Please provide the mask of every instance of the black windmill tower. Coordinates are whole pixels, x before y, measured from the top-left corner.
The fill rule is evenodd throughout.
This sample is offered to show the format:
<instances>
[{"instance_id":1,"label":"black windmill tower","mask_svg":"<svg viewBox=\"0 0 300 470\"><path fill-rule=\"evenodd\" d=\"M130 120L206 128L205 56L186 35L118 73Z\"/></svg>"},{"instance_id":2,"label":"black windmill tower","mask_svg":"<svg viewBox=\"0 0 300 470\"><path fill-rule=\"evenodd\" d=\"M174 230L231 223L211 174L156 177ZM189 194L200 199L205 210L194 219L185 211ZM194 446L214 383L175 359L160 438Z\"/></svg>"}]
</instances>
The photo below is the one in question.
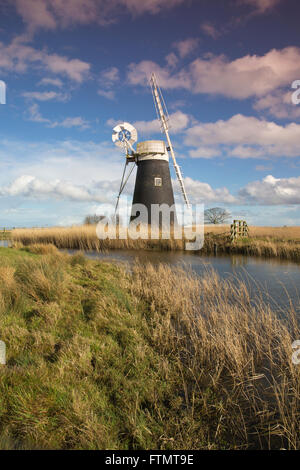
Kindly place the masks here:
<instances>
[{"instance_id":1,"label":"black windmill tower","mask_svg":"<svg viewBox=\"0 0 300 470\"><path fill-rule=\"evenodd\" d=\"M120 196L123 191L135 165L137 165L137 170L132 205L141 204L147 208L147 215L146 220L142 220L142 223L150 225L152 223L151 214L151 208L153 204L160 205L164 204L171 208L170 215L170 220L172 224L177 222L174 200L174 196L170 173L169 160L169 153L171 156L176 174L185 203L189 209L190 205L186 192L181 172L176 160L169 134L169 117L165 103L154 72L150 78L150 83L158 118L160 122L162 131L165 135L166 139L166 143L161 140L150 140L137 143L135 151L132 146L137 140L137 130L130 124L125 122L115 127L113 131L112 140L118 147L123 147L126 153L126 159L115 211L117 213ZM130 162L134 163L127 177L125 178L126 170L127 166ZM133 220L141 214L132 211L131 220Z\"/></svg>"}]
</instances>

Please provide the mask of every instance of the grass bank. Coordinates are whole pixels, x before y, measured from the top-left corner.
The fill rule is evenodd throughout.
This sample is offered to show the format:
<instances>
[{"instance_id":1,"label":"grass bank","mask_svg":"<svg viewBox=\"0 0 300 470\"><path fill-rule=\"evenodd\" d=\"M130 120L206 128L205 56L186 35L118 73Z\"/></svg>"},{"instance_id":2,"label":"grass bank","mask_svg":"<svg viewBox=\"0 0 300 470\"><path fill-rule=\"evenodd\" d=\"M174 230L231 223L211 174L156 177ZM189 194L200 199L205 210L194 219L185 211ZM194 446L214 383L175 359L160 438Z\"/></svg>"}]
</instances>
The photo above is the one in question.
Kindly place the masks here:
<instances>
[{"instance_id":1,"label":"grass bank","mask_svg":"<svg viewBox=\"0 0 300 470\"><path fill-rule=\"evenodd\" d=\"M202 278L166 266L136 265L130 273L108 263L88 260L81 255L69 256L58 252L53 246L37 245L20 250L0 248L0 338L7 343L7 366L0 366L0 448L55 449L300 449L300 367L292 363L292 342L300 337L299 323L292 305L286 313L286 320L278 318L259 298L253 303L244 284L235 285L221 279L212 271Z\"/></svg>"},{"instance_id":2,"label":"grass bank","mask_svg":"<svg viewBox=\"0 0 300 470\"><path fill-rule=\"evenodd\" d=\"M233 243L230 242L230 225L215 226L207 225L205 229L204 247L197 254L212 254L216 252L222 254L231 253L267 257L277 257L300 262L300 227L250 227L250 238L240 239ZM91 225L63 228L27 229L15 229L11 235L13 241L24 245L37 244L54 244L57 248L64 249L89 250L101 251L118 249L133 250L184 250L187 240L163 239L153 240L113 239L99 240L96 233L96 227Z\"/></svg>"}]
</instances>

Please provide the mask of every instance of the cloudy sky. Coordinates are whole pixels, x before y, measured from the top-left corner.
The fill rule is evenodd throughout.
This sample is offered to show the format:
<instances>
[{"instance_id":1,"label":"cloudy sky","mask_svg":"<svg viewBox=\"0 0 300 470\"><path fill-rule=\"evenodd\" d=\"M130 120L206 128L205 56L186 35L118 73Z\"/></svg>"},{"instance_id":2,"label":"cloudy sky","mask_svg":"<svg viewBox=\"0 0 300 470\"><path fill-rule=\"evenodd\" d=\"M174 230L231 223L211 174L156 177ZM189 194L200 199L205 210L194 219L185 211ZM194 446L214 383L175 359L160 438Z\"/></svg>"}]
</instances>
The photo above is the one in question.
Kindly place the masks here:
<instances>
[{"instance_id":1,"label":"cloudy sky","mask_svg":"<svg viewBox=\"0 0 300 470\"><path fill-rule=\"evenodd\" d=\"M124 158L111 142L112 127L120 120L130 121L139 131L139 140L161 138L148 81L151 72L155 71L163 91L171 119L171 135L184 177L188 195L193 203L204 203L206 207L224 206L236 217L246 218L253 225L300 225L300 104L292 103L292 96L300 98L292 84L300 78L299 0L0 0L0 79L7 84L6 105L0 105L0 226L26 226L67 225L81 222L86 214L103 211L114 203L122 172ZM135 177L134 172L125 193L130 201Z\"/></svg>"}]
</instances>

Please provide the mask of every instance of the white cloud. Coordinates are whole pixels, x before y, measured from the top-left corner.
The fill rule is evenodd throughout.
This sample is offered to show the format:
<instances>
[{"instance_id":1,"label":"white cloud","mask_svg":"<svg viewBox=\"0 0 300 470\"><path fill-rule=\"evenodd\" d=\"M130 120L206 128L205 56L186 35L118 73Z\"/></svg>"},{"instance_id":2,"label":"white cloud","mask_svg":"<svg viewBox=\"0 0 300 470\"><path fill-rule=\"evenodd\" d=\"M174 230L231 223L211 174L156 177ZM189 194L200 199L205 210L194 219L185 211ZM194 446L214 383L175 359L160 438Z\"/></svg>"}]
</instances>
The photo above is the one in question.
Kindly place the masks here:
<instances>
[{"instance_id":1,"label":"white cloud","mask_svg":"<svg viewBox=\"0 0 300 470\"><path fill-rule=\"evenodd\" d=\"M66 101L68 98L68 96L64 94L55 92L53 91L47 91L43 92L23 92L22 95L24 97L31 100L44 101L56 100L57 101Z\"/></svg>"},{"instance_id":2,"label":"white cloud","mask_svg":"<svg viewBox=\"0 0 300 470\"><path fill-rule=\"evenodd\" d=\"M170 130L174 133L182 132L184 136L184 143L188 148L188 155L192 158L202 158L206 159L224 156L245 159L269 159L281 157L296 157L300 156L300 124L292 123L284 125L280 125L274 122L249 116L238 114L233 116L227 120L219 120L215 122L201 123L197 122L193 117L180 111L176 111L170 115ZM157 134L160 130L159 120L155 119L151 121L136 121L133 124L142 135L146 135ZM113 127L121 122L114 119L109 119L106 124Z\"/></svg>"},{"instance_id":3,"label":"white cloud","mask_svg":"<svg viewBox=\"0 0 300 470\"><path fill-rule=\"evenodd\" d=\"M66 199L76 201L92 201L101 203L105 203L109 202L108 197L103 194L98 194L83 186L75 185L67 181L62 181L58 179L53 181L47 181L39 179L31 175L22 175L7 186L0 188L0 196L20 196L41 199L47 199L51 198L62 199Z\"/></svg>"},{"instance_id":4,"label":"white cloud","mask_svg":"<svg viewBox=\"0 0 300 470\"><path fill-rule=\"evenodd\" d=\"M197 150L191 150L189 155L195 158L201 157L202 149L210 149L213 157L215 151L221 150L229 155L239 158L265 158L285 156L288 157L295 157L300 156L300 149L299 145L300 137L300 124L293 123L284 125L279 125L275 123L253 117L249 117L238 114L227 120L220 120L213 123L200 123L193 126L186 131L185 144L196 148ZM208 158L206 157L204 151L204 158Z\"/></svg>"},{"instance_id":5,"label":"white cloud","mask_svg":"<svg viewBox=\"0 0 300 470\"><path fill-rule=\"evenodd\" d=\"M201 29L203 33L213 38L213 39L217 39L220 35L220 32L212 23L208 22L203 22L201 25Z\"/></svg>"},{"instance_id":6,"label":"white cloud","mask_svg":"<svg viewBox=\"0 0 300 470\"><path fill-rule=\"evenodd\" d=\"M100 90L100 88L97 92L98 95L101 96L102 96L110 100L114 100L115 99L115 95L114 91L110 90Z\"/></svg>"},{"instance_id":7,"label":"white cloud","mask_svg":"<svg viewBox=\"0 0 300 470\"><path fill-rule=\"evenodd\" d=\"M269 175L261 181L257 181L249 183L239 191L239 196L244 202L252 204L269 205L275 205L300 204L300 177L284 178L276 178L271 175Z\"/></svg>"},{"instance_id":8,"label":"white cloud","mask_svg":"<svg viewBox=\"0 0 300 470\"><path fill-rule=\"evenodd\" d=\"M243 188L240 189L237 197L231 194L226 187L213 189L210 184L192 179L188 177L184 178L184 182L187 193L192 203L198 203L213 204L218 203L234 205L300 205L300 177L296 178L276 178L271 175L269 175L261 181L257 181L249 183ZM96 183L88 184L76 184L73 182L59 179L47 180L31 175L21 175L14 180L8 185L0 187L0 197L21 197L40 200L63 200L77 202L91 202L101 204L107 204L113 207L119 186L119 180L107 181L103 180ZM131 195L134 187L134 182L132 179L127 185L125 193ZM181 194L178 182L173 180L174 191L180 198Z\"/></svg>"},{"instance_id":9,"label":"white cloud","mask_svg":"<svg viewBox=\"0 0 300 470\"><path fill-rule=\"evenodd\" d=\"M2 140L0 154L0 197L13 200L20 198L40 200L55 200L114 204L119 186L124 163L123 158L119 151L112 146L110 142L104 142L97 144L93 142L68 141L45 144L38 142L13 142ZM251 182L239 190L237 196L233 195L226 187L214 188L208 183L185 177L184 182L188 195L193 203L220 203L234 205L300 205L300 177L294 178L277 178L269 174L264 180ZM132 196L135 176L133 173L126 188L125 194ZM174 180L174 189L180 198L180 192L178 182Z\"/></svg>"},{"instance_id":10,"label":"white cloud","mask_svg":"<svg viewBox=\"0 0 300 470\"><path fill-rule=\"evenodd\" d=\"M208 159L221 156L221 151L217 148L213 146L198 146L197 149L189 150L189 154L191 158L201 158Z\"/></svg>"},{"instance_id":11,"label":"white cloud","mask_svg":"<svg viewBox=\"0 0 300 470\"><path fill-rule=\"evenodd\" d=\"M47 0L11 0L20 16L26 24L30 33L40 28L51 30L59 27L64 28L79 24L85 24L96 23L103 25L116 21L120 15L128 12L135 16L147 13L156 14L163 10L174 7L184 2L184 0L146 0Z\"/></svg>"},{"instance_id":12,"label":"white cloud","mask_svg":"<svg viewBox=\"0 0 300 470\"><path fill-rule=\"evenodd\" d=\"M106 122L106 125L112 128L113 128L117 125L123 122L122 120L117 120L113 118L109 118Z\"/></svg>"},{"instance_id":13,"label":"white cloud","mask_svg":"<svg viewBox=\"0 0 300 470\"><path fill-rule=\"evenodd\" d=\"M116 67L111 67L106 69L101 72L99 80L101 87L97 92L99 95L111 100L115 99L115 92L113 88L117 85L116 84L120 79L119 73L119 69Z\"/></svg>"},{"instance_id":14,"label":"white cloud","mask_svg":"<svg viewBox=\"0 0 300 470\"><path fill-rule=\"evenodd\" d=\"M24 22L28 24L31 30L37 26L41 28L49 29L53 29L56 27L56 23L50 11L49 13L47 2L40 0L13 0L12 2L15 6L17 11L21 16Z\"/></svg>"},{"instance_id":15,"label":"white cloud","mask_svg":"<svg viewBox=\"0 0 300 470\"><path fill-rule=\"evenodd\" d=\"M187 128L191 120L190 116L178 110L178 111L175 112L170 114L169 118L169 125L170 131L176 133L182 131Z\"/></svg>"},{"instance_id":16,"label":"white cloud","mask_svg":"<svg viewBox=\"0 0 300 470\"><path fill-rule=\"evenodd\" d=\"M162 88L169 89L178 89L183 88L191 90L192 86L191 78L189 75L188 71L183 70L179 72L172 74L170 67L162 67L156 63L148 60L144 60L137 64L131 63L128 67L128 75L127 73L128 82L132 85L136 85L149 86L149 79L153 71L158 78L159 84Z\"/></svg>"},{"instance_id":17,"label":"white cloud","mask_svg":"<svg viewBox=\"0 0 300 470\"><path fill-rule=\"evenodd\" d=\"M59 88L60 88L63 86L63 82L60 79L56 78L57 79L51 78L44 78L37 84L41 86L46 86L50 85L55 86Z\"/></svg>"},{"instance_id":18,"label":"white cloud","mask_svg":"<svg viewBox=\"0 0 300 470\"><path fill-rule=\"evenodd\" d=\"M156 119L155 119L151 121L137 121L133 123L133 126L137 129L139 133L146 135L148 135L155 134L160 132L160 125L158 120ZM115 124L118 121L114 121ZM111 122L110 120L109 123Z\"/></svg>"},{"instance_id":19,"label":"white cloud","mask_svg":"<svg viewBox=\"0 0 300 470\"><path fill-rule=\"evenodd\" d=\"M254 9L255 13L262 14L268 11L273 9L281 0L239 0L239 3L242 4L248 5L254 7Z\"/></svg>"},{"instance_id":20,"label":"white cloud","mask_svg":"<svg viewBox=\"0 0 300 470\"><path fill-rule=\"evenodd\" d=\"M5 208L34 203L34 199L40 208L39 201L49 200L53 204L58 200L77 202L89 202L101 204L106 203L114 206L124 165L124 158L117 148L116 150L111 142L96 143L91 141L86 142L70 141L52 142L48 144L37 142L8 141L2 139L0 147L0 204L6 202ZM129 192L132 196L134 172L126 187L125 194ZM68 215L70 210L76 215L76 211L73 206L63 206ZM49 213L49 217L55 219L56 215ZM85 212L80 215L81 219L89 212ZM53 211L57 211L56 206L52 204Z\"/></svg>"},{"instance_id":21,"label":"white cloud","mask_svg":"<svg viewBox=\"0 0 300 470\"><path fill-rule=\"evenodd\" d=\"M80 84L88 75L90 70L90 64L78 59L72 59L56 54L50 54L44 50L38 50L30 46L20 43L16 38L11 44L5 45L0 42L0 69L21 73L25 73L28 69L34 67L41 68L41 66L46 70L52 73L64 76Z\"/></svg>"},{"instance_id":22,"label":"white cloud","mask_svg":"<svg viewBox=\"0 0 300 470\"><path fill-rule=\"evenodd\" d=\"M272 165L256 165L255 168L256 171L263 171L263 172L272 170Z\"/></svg>"},{"instance_id":23,"label":"white cloud","mask_svg":"<svg viewBox=\"0 0 300 470\"><path fill-rule=\"evenodd\" d=\"M180 57L183 58L190 54L192 52L197 48L199 42L199 38L187 38L187 39L180 41L174 43L173 45L177 50L179 54Z\"/></svg>"},{"instance_id":24,"label":"white cloud","mask_svg":"<svg viewBox=\"0 0 300 470\"><path fill-rule=\"evenodd\" d=\"M78 127L82 129L85 129L89 127L89 122L84 119L80 117L68 117L61 121L52 121L49 119L42 116L40 112L38 104L34 103L33 105L29 107L28 112L28 120L41 123L46 123L48 127L52 128L59 127L63 127L67 128Z\"/></svg>"},{"instance_id":25,"label":"white cloud","mask_svg":"<svg viewBox=\"0 0 300 470\"><path fill-rule=\"evenodd\" d=\"M106 85L110 86L114 85L118 80L119 82L119 69L116 67L110 67L110 68L103 70L100 75L100 81Z\"/></svg>"},{"instance_id":26,"label":"white cloud","mask_svg":"<svg viewBox=\"0 0 300 470\"><path fill-rule=\"evenodd\" d=\"M184 178L184 182L187 193L190 199L194 203L198 203L213 204L218 203L234 205L266 205L275 206L292 205L296 206L300 204L300 177L290 178L277 178L271 175L267 175L263 180L251 182L239 190L237 196L232 195L226 187L213 189L208 183L195 180L188 177ZM173 184L177 194L181 194L178 182L174 180Z\"/></svg>"},{"instance_id":27,"label":"white cloud","mask_svg":"<svg viewBox=\"0 0 300 470\"><path fill-rule=\"evenodd\" d=\"M111 0L111 4L114 4L117 8L119 4L124 5L131 13L136 14L142 14L147 13L156 14L165 9L176 7L178 5L182 4L186 0L164 0L163 2L160 0L142 0L144 1L136 0Z\"/></svg>"},{"instance_id":28,"label":"white cloud","mask_svg":"<svg viewBox=\"0 0 300 470\"><path fill-rule=\"evenodd\" d=\"M4 139L0 139L0 184L5 185L7 181L16 179L21 175L28 174L40 179L45 179L45 174L49 180L61 180L66 179L71 180L73 184L78 185L83 184L86 186L95 184L100 181L109 181L120 180L123 168L123 157L119 150L114 147L111 142L102 142L67 140L46 142L14 141Z\"/></svg>"},{"instance_id":29,"label":"white cloud","mask_svg":"<svg viewBox=\"0 0 300 470\"><path fill-rule=\"evenodd\" d=\"M46 66L52 73L57 74L61 74L66 76L76 82L81 83L87 75L90 70L90 64L87 63L78 59L69 59L63 56L55 54L44 55L44 62Z\"/></svg>"},{"instance_id":30,"label":"white cloud","mask_svg":"<svg viewBox=\"0 0 300 470\"><path fill-rule=\"evenodd\" d=\"M265 96L260 98L255 102L254 107L257 111L264 111L273 116L279 119L286 119L291 120L296 119L300 117L300 107L293 104L291 100L292 91L278 90Z\"/></svg>"},{"instance_id":31,"label":"white cloud","mask_svg":"<svg viewBox=\"0 0 300 470\"><path fill-rule=\"evenodd\" d=\"M171 69L177 66L179 60L176 54L172 52L165 57L165 59L167 64Z\"/></svg>"},{"instance_id":32,"label":"white cloud","mask_svg":"<svg viewBox=\"0 0 300 470\"><path fill-rule=\"evenodd\" d=\"M216 56L209 54L196 59L186 67L174 74L169 66L162 67L155 62L144 60L137 64L133 63L128 66L128 80L129 84L147 86L150 75L154 71L158 78L160 85L166 89L186 89L194 93L206 93L240 99L245 99L251 97L261 97L283 86L290 86L294 79L300 75L300 48L294 47L287 47L280 50L274 49L261 56L255 55L248 55L232 60L223 55Z\"/></svg>"},{"instance_id":33,"label":"white cloud","mask_svg":"<svg viewBox=\"0 0 300 470\"><path fill-rule=\"evenodd\" d=\"M29 115L28 119L33 122L44 123L51 124L51 121L48 119L43 117L40 112L39 109L39 107L36 103L29 107L28 111L28 115Z\"/></svg>"},{"instance_id":34,"label":"white cloud","mask_svg":"<svg viewBox=\"0 0 300 470\"><path fill-rule=\"evenodd\" d=\"M65 118L63 121L59 122L55 122L51 124L51 127L63 127L67 128L78 127L82 129L86 129L86 128L90 127L88 121L80 117L67 117L69 118Z\"/></svg>"},{"instance_id":35,"label":"white cloud","mask_svg":"<svg viewBox=\"0 0 300 470\"><path fill-rule=\"evenodd\" d=\"M81 202L86 201L101 203L114 204L116 194L119 188L119 181L102 181L92 185L87 186L83 185L76 185L68 181L57 179L48 181L29 175L21 175L8 185L0 188L0 197L14 197L19 196L41 200L50 199L61 199ZM194 202L201 202L210 203L221 202L231 204L236 202L236 198L230 194L227 188L219 188L214 190L209 184L194 180L190 178L185 178L184 182L190 198ZM126 186L126 193L132 194L133 188L133 180ZM173 181L174 189L176 193L181 194L179 186L177 181Z\"/></svg>"},{"instance_id":36,"label":"white cloud","mask_svg":"<svg viewBox=\"0 0 300 470\"><path fill-rule=\"evenodd\" d=\"M170 114L169 126L171 132L181 132L185 130L188 126L192 118L188 115L180 111L175 112ZM156 134L161 132L161 128L159 120L155 119L151 121L136 121L132 123L135 128L143 135L147 136L152 134ZM121 120L117 120L113 118L111 118L106 121L107 126L114 127L122 122Z\"/></svg>"},{"instance_id":37,"label":"white cloud","mask_svg":"<svg viewBox=\"0 0 300 470\"><path fill-rule=\"evenodd\" d=\"M176 111L170 115L169 126L171 132L180 132L187 128L190 121L190 117L186 114L180 111ZM157 119L150 121L137 121L133 123L137 130L143 134L147 135L154 134L160 132L161 126L160 128L160 123Z\"/></svg>"},{"instance_id":38,"label":"white cloud","mask_svg":"<svg viewBox=\"0 0 300 470\"><path fill-rule=\"evenodd\" d=\"M214 189L207 183L201 182L193 179L189 177L184 177L184 184L189 198L192 203L214 203L218 202L222 203L233 204L237 202L237 199L232 195L226 187ZM175 191L179 194L181 193L178 181L174 179L173 183Z\"/></svg>"},{"instance_id":39,"label":"white cloud","mask_svg":"<svg viewBox=\"0 0 300 470\"><path fill-rule=\"evenodd\" d=\"M168 100L168 105L169 109L176 110L179 108L181 108L186 107L187 103L185 100L178 99L180 100L171 101L169 102Z\"/></svg>"}]
</instances>

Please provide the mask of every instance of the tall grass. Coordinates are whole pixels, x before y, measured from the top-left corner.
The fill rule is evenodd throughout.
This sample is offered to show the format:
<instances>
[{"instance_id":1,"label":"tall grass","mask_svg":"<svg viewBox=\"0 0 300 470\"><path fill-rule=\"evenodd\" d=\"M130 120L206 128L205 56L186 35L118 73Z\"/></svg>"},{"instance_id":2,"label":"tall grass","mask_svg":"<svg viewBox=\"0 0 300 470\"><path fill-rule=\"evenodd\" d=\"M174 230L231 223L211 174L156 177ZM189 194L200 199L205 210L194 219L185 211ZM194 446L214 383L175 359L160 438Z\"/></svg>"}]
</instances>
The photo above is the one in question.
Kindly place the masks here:
<instances>
[{"instance_id":1,"label":"tall grass","mask_svg":"<svg viewBox=\"0 0 300 470\"><path fill-rule=\"evenodd\" d=\"M300 336L300 320L297 316L293 304L287 309L285 319L279 318L259 297L253 302L244 283L240 282L235 285L231 281L221 280L213 270L201 279L192 273L162 265L155 267L150 264L143 266L138 264L134 267L131 291L146 301L147 306L151 313L148 320L155 347L166 360L173 364L175 376L180 377L179 392L176 399L180 398L181 420L178 416L178 432L183 440L182 418L189 422L185 429L185 444L190 448L202 447L204 441L208 448L229 448L300 449L300 367L292 363L292 342Z\"/></svg>"},{"instance_id":2,"label":"tall grass","mask_svg":"<svg viewBox=\"0 0 300 470\"><path fill-rule=\"evenodd\" d=\"M25 245L36 244L52 244L61 249L92 250L101 251L118 249L133 250L184 250L186 241L193 240L193 236L178 240L174 238L153 240L149 239L139 239L135 240L130 238L125 239L111 239L99 240L96 231L96 227L91 225L64 228L26 229L17 229L12 232L12 240L16 243L21 243ZM230 243L230 227L225 225L217 226L204 226L205 235L203 248L197 254L227 253L238 253L248 255L268 257L277 257L296 261L300 261L300 227L281 227L277 228L269 227L250 227L250 238L238 240L234 243Z\"/></svg>"},{"instance_id":3,"label":"tall grass","mask_svg":"<svg viewBox=\"0 0 300 470\"><path fill-rule=\"evenodd\" d=\"M25 245L46 243L47 244L52 244L61 249L93 250L100 251L114 249L135 249L140 250L144 249L175 250L183 250L185 245L185 240L177 240L172 237L169 239L164 239L160 238L156 240L146 239L141 238L136 240L129 237L125 239L111 238L107 238L101 241L97 236L95 224L63 228L58 227L42 229L17 229L12 232L12 239L16 242L20 242ZM141 230L145 233L145 229ZM147 226L146 231L149 231Z\"/></svg>"},{"instance_id":4,"label":"tall grass","mask_svg":"<svg viewBox=\"0 0 300 470\"><path fill-rule=\"evenodd\" d=\"M82 254L70 256L56 252L53 247L29 246L12 263L7 256L0 265L0 338L7 344L7 366L0 366L0 448L37 449L259 449L300 449L300 366L292 364L292 342L300 337L299 320L292 305L287 309L285 318L280 318L259 298L251 300L245 284L222 280L211 270L201 278L177 268L136 264L129 273L111 264L87 260Z\"/></svg>"},{"instance_id":5,"label":"tall grass","mask_svg":"<svg viewBox=\"0 0 300 470\"><path fill-rule=\"evenodd\" d=\"M261 238L276 239L284 241L296 241L300 242L300 226L283 226L279 227L263 226L249 226L250 237L254 237ZM205 232L215 234L225 234L230 232L230 225L226 224L222 224L218 225L205 225Z\"/></svg>"}]
</instances>

